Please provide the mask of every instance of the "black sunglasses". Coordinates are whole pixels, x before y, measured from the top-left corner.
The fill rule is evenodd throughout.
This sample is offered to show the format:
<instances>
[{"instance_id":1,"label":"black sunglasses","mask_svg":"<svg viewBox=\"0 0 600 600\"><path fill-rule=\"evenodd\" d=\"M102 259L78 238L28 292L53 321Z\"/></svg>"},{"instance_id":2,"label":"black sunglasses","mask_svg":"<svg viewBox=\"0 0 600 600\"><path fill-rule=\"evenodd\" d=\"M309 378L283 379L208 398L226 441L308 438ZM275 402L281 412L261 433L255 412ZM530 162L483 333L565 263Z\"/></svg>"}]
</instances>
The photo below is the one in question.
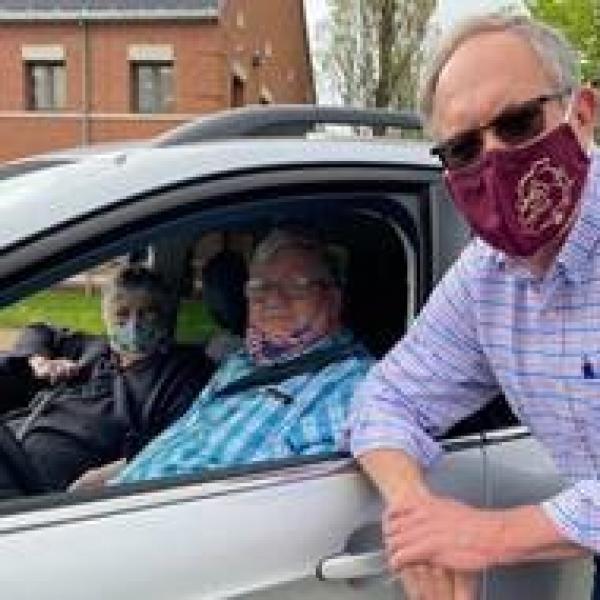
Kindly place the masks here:
<instances>
[{"instance_id":1,"label":"black sunglasses","mask_svg":"<svg viewBox=\"0 0 600 600\"><path fill-rule=\"evenodd\" d=\"M546 126L545 114L543 107L546 102L559 99L571 93L571 88L556 92L542 95L516 105L510 105L485 125L465 131L439 144L431 149L431 154L438 156L446 169L456 169L468 166L476 162L482 154L484 142L483 133L487 130L493 130L495 136L503 143L510 146L516 146L527 143L541 134Z\"/></svg>"}]
</instances>

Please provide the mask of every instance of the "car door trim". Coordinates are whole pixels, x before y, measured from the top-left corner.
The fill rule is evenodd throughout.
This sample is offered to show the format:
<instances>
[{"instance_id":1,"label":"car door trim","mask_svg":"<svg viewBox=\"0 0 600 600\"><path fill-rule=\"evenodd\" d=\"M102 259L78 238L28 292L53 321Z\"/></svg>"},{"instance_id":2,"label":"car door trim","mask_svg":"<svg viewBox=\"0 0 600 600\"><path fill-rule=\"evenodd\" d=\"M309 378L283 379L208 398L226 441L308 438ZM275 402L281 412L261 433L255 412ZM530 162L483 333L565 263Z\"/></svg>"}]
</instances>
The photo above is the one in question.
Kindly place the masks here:
<instances>
[{"instance_id":1,"label":"car door trim","mask_svg":"<svg viewBox=\"0 0 600 600\"><path fill-rule=\"evenodd\" d=\"M211 499L229 495L267 489L271 487L334 476L351 475L362 477L352 458L344 458L331 461L321 461L315 464L289 467L281 470L256 473L235 478L219 479L212 481L197 481L186 483L178 480L169 485L140 492L137 484L128 485L130 492L123 495L124 487L116 488L105 495L75 492L72 497L66 499L64 494L55 495L54 499L60 501L54 506L38 506L38 510L13 512L0 517L0 535L7 535L61 525L70 524L149 510L161 509L168 506L194 502L203 499ZM78 511L79 515L61 516L62 511ZM25 508L28 498L12 504ZM26 521L21 524L7 524L11 521ZM56 513L48 516L48 511ZM47 500L53 500L51 495Z\"/></svg>"},{"instance_id":2,"label":"car door trim","mask_svg":"<svg viewBox=\"0 0 600 600\"><path fill-rule=\"evenodd\" d=\"M158 509L171 505L196 501L202 498L214 498L234 493L242 493L282 485L326 477L348 475L362 476L353 458L336 455L325 460L286 466L266 471L262 469L257 472L256 467L238 470L248 472L223 478L223 472L209 474L209 478L196 475L188 478L175 478L171 481L147 482L109 489L98 492L76 492L71 495L58 494L40 498L23 498L10 503L4 514L0 516L0 534L10 534L36 529L136 512L141 510ZM453 453L487 444L496 444L528 436L529 432L523 427L514 427L506 430L442 441L442 445L447 452ZM64 510L73 513L73 509L82 514L66 516L60 515Z\"/></svg>"}]
</instances>

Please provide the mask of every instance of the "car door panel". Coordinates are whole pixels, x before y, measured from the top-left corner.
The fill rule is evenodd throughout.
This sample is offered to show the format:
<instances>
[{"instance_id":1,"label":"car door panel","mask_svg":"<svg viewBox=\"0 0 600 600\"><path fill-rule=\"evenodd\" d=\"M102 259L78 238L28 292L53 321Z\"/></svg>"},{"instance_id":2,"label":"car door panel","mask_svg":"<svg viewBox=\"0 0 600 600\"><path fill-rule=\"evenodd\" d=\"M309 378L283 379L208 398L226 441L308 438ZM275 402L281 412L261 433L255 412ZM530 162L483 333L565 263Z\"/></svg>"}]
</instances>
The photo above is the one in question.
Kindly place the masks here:
<instances>
[{"instance_id":1,"label":"car door panel","mask_svg":"<svg viewBox=\"0 0 600 600\"><path fill-rule=\"evenodd\" d=\"M268 589L261 589L252 594L243 594L239 597L255 600L299 600L303 598L315 598L331 600L400 600L404 597L400 583L385 570L385 559L381 548L380 501L372 489L368 504L362 506L356 516L355 527L350 529L337 551L323 555L322 559L309 567L301 580L287 582ZM483 472L480 448L469 439L465 448L457 448L442 459L428 474L428 478L434 488L441 492L477 504L483 502ZM323 571L324 580L318 579L316 571ZM323 528L331 527L326 520L321 520ZM341 496L339 502L345 502ZM366 572L367 576L358 576Z\"/></svg>"},{"instance_id":2,"label":"car door panel","mask_svg":"<svg viewBox=\"0 0 600 600\"><path fill-rule=\"evenodd\" d=\"M510 430L496 432L488 435L488 443L485 448L488 496L493 506L502 507L536 503L552 496L564 487L551 458L539 442L525 432L524 428L515 428ZM592 579L591 561L586 558L561 561L551 561L493 569L487 574L488 600L501 600L505 598L542 598L546 600L589 600Z\"/></svg>"},{"instance_id":3,"label":"car door panel","mask_svg":"<svg viewBox=\"0 0 600 600\"><path fill-rule=\"evenodd\" d=\"M137 496L98 503L98 510L65 523L48 511L46 523L55 517L55 525L46 525L43 519L30 529L0 536L0 551L4 557L17 556L30 557L22 562L2 561L0 576L7 597L16 598L138 598L157 599L234 597L313 574L317 563L324 553L333 553L339 545L339 532L350 531L370 492L358 474L351 472L324 476L288 474L278 477L273 474L257 478L248 483L220 483L200 485L194 490L184 488L154 493L141 507ZM49 549L42 561L40 548ZM27 577L33 567L35 579ZM324 531L322 518L329 526ZM3 518L0 527L9 525ZM161 577L149 576L158 572Z\"/></svg>"},{"instance_id":4,"label":"car door panel","mask_svg":"<svg viewBox=\"0 0 600 600\"><path fill-rule=\"evenodd\" d=\"M16 600L44 597L50 600L122 599L172 600L194 598L277 598L282 600L302 597L386 600L401 597L398 587L385 572L362 578L343 580L319 580L315 574L322 560L336 555L379 551L380 498L348 459L328 462L233 480L192 485L0 517L0 577L4 596ZM439 489L471 501L481 500L482 468L478 448L450 454L430 475Z\"/></svg>"}]
</instances>

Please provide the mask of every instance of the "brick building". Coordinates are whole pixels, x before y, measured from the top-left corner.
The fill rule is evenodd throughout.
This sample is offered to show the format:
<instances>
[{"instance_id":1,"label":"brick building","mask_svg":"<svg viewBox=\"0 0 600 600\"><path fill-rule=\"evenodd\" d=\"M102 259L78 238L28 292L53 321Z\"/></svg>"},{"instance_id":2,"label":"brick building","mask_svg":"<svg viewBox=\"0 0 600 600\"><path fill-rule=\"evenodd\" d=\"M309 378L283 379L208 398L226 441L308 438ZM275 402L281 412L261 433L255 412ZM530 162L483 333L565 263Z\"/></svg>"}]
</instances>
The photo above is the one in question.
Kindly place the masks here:
<instances>
[{"instance_id":1,"label":"brick building","mask_svg":"<svg viewBox=\"0 0 600 600\"><path fill-rule=\"evenodd\" d=\"M242 104L280 102L302 103L314 102L314 87L302 0L0 0L0 161L59 148L120 139L149 137L200 114Z\"/></svg>"}]
</instances>

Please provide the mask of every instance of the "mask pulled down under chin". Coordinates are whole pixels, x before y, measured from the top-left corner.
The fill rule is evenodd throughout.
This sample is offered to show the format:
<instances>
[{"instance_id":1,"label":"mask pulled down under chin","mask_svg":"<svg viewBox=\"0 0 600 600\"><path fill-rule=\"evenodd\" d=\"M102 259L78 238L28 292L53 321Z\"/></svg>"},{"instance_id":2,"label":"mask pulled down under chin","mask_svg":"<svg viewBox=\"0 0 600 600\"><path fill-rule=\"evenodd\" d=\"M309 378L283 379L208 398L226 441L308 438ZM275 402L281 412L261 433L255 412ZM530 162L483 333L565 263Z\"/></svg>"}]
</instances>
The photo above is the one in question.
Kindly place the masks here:
<instances>
[{"instance_id":1,"label":"mask pulled down under chin","mask_svg":"<svg viewBox=\"0 0 600 600\"><path fill-rule=\"evenodd\" d=\"M166 338L166 332L165 328L154 323L148 323L141 320L130 319L122 323L112 323L107 326L109 340L111 347L114 351L136 354L150 354L160 346Z\"/></svg>"},{"instance_id":2,"label":"mask pulled down under chin","mask_svg":"<svg viewBox=\"0 0 600 600\"><path fill-rule=\"evenodd\" d=\"M297 355L324 335L321 329L307 324L284 335L275 336L255 325L250 325L247 329L245 339L246 350L257 364L263 364L287 359Z\"/></svg>"},{"instance_id":3,"label":"mask pulled down under chin","mask_svg":"<svg viewBox=\"0 0 600 600\"><path fill-rule=\"evenodd\" d=\"M562 233L570 222L580 199L587 176L590 159L584 151L569 124L563 123L535 142L522 148L495 150L489 151L474 165L446 172L445 178L455 204L467 219L476 234L492 246L513 257L529 257Z\"/></svg>"}]
</instances>

